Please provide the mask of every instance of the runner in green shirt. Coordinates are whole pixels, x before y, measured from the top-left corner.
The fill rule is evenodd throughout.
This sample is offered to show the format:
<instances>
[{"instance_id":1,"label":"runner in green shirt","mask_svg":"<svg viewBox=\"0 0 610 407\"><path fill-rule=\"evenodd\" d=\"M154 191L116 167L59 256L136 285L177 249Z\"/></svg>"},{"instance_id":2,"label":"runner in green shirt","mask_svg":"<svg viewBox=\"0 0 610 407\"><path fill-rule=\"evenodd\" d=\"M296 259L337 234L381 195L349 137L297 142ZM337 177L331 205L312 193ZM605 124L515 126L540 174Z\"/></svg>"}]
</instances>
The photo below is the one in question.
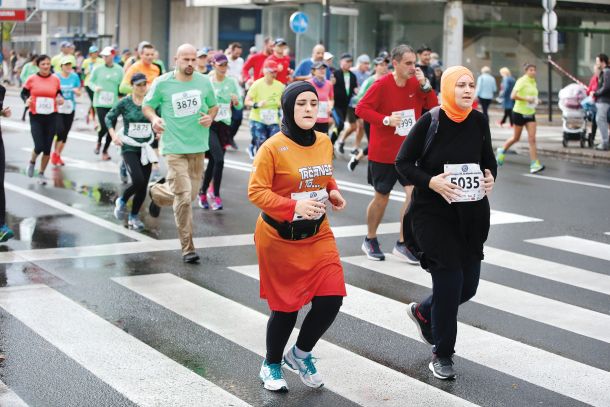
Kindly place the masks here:
<instances>
[{"instance_id":1,"label":"runner in green shirt","mask_svg":"<svg viewBox=\"0 0 610 407\"><path fill-rule=\"evenodd\" d=\"M31 57L30 61L25 64L22 69L20 76L21 85L25 84L26 80L31 76L38 73L39 69L35 62L37 55L33 54ZM22 116L22 121L25 121L26 114L29 109L26 103Z\"/></svg>"},{"instance_id":2,"label":"runner in green shirt","mask_svg":"<svg viewBox=\"0 0 610 407\"><path fill-rule=\"evenodd\" d=\"M99 50L97 46L93 45L89 47L89 56L83 61L82 68L84 76L84 83L85 89L91 101L91 106L88 112L87 121L93 120L95 124L95 111L93 107L93 102L94 92L89 86L91 75L94 68L104 65L104 60L99 57Z\"/></svg>"},{"instance_id":3,"label":"runner in green shirt","mask_svg":"<svg viewBox=\"0 0 610 407\"><path fill-rule=\"evenodd\" d=\"M97 113L99 122L98 141L95 150L95 154L99 154L101 147L102 139L106 136L103 151L102 160L110 160L108 153L108 149L111 141L105 121L105 117L110 110L118 101L118 91L123 75L123 71L121 67L114 63L114 51L112 47L105 47L99 55L104 59L104 64L94 69L91 75L88 87L94 91L93 101L93 105Z\"/></svg>"},{"instance_id":4,"label":"runner in green shirt","mask_svg":"<svg viewBox=\"0 0 610 407\"><path fill-rule=\"evenodd\" d=\"M214 89L208 77L195 72L196 58L196 48L189 44L184 44L177 48L175 59L175 70L155 79L144 100L143 113L152 122L155 133L161 133L161 151L167 160L168 171L166 184L163 179L150 188L151 203L148 212L154 217L158 217L161 206L173 206L175 219L182 247L183 261L187 263L199 263L199 255L194 251L191 202L196 198L203 170L204 154L208 149L209 129L218 111ZM154 111L160 107L161 118Z\"/></svg>"}]
</instances>

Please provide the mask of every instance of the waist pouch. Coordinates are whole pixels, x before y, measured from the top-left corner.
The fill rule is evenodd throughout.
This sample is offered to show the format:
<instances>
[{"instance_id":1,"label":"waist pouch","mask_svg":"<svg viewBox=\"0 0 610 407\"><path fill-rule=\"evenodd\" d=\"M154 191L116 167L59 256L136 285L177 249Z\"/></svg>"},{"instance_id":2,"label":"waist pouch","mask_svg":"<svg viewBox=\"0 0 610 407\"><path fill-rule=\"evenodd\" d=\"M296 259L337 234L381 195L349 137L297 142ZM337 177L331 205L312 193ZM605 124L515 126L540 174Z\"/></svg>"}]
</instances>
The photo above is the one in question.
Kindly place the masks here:
<instances>
[{"instance_id":1,"label":"waist pouch","mask_svg":"<svg viewBox=\"0 0 610 407\"><path fill-rule=\"evenodd\" d=\"M323 222L326 215L324 215L320 218L316 220L305 220L293 222L284 222L282 223L278 222L263 212L262 215L262 219L268 224L274 228L283 239L295 241L305 239L316 235L319 231L320 226Z\"/></svg>"}]
</instances>

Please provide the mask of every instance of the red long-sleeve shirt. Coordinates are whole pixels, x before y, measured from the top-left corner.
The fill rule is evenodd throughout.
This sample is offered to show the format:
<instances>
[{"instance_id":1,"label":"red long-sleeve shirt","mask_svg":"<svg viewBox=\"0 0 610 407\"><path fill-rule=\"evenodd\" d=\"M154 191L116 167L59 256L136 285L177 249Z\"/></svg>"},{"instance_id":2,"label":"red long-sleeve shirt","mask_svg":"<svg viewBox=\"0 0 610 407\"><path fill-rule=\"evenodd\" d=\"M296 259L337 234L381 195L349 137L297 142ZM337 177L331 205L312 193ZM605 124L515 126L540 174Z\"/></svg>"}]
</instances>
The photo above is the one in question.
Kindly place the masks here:
<instances>
[{"instance_id":1,"label":"red long-sleeve shirt","mask_svg":"<svg viewBox=\"0 0 610 407\"><path fill-rule=\"evenodd\" d=\"M286 85L288 83L290 72L290 57L287 56L283 57L278 57L274 54L267 57L265 61L270 60L275 61L278 65L278 70L277 75L275 79Z\"/></svg>"},{"instance_id":2,"label":"red long-sleeve shirt","mask_svg":"<svg viewBox=\"0 0 610 407\"><path fill-rule=\"evenodd\" d=\"M251 76L250 71L252 68L253 74L252 76L254 80L260 79L263 75L262 71L264 62L268 56L265 52L259 52L249 56L245 62L242 70L242 74L244 82L249 80Z\"/></svg>"},{"instance_id":3,"label":"red long-sleeve shirt","mask_svg":"<svg viewBox=\"0 0 610 407\"><path fill-rule=\"evenodd\" d=\"M370 123L369 160L381 163L393 164L405 137L395 134L396 128L383 125L384 117L391 116L393 112L407 111L412 109L416 120L422 115L422 109L430 109L438 104L438 100L434 91L425 92L421 90L420 85L416 77L410 78L402 88L397 85L393 74L389 74L374 82L356 107L356 115Z\"/></svg>"}]
</instances>

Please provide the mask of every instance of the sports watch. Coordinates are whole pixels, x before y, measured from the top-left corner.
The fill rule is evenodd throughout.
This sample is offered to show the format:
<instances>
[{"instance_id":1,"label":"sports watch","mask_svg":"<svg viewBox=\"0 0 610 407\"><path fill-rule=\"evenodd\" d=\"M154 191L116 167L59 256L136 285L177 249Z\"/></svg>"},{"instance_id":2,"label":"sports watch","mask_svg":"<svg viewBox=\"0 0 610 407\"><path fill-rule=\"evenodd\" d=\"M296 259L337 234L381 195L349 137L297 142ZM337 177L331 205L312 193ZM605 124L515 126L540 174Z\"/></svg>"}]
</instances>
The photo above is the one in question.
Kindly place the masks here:
<instances>
[{"instance_id":1,"label":"sports watch","mask_svg":"<svg viewBox=\"0 0 610 407\"><path fill-rule=\"evenodd\" d=\"M389 126L391 121L389 116L385 116L382 121L383 125L388 126Z\"/></svg>"}]
</instances>

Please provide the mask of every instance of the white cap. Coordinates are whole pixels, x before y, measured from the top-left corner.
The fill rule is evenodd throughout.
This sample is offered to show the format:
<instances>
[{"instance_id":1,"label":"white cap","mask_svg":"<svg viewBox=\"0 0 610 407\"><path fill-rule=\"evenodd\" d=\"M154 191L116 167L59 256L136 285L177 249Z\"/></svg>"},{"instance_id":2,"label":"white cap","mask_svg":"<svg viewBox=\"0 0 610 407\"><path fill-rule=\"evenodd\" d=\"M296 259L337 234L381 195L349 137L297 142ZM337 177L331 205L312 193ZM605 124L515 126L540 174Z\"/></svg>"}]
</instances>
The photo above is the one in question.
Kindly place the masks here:
<instances>
[{"instance_id":1,"label":"white cap","mask_svg":"<svg viewBox=\"0 0 610 407\"><path fill-rule=\"evenodd\" d=\"M107 46L103 48L103 50L98 54L101 56L107 56L114 55L114 50L111 46Z\"/></svg>"},{"instance_id":2,"label":"white cap","mask_svg":"<svg viewBox=\"0 0 610 407\"><path fill-rule=\"evenodd\" d=\"M324 51L323 59L325 60L329 60L333 58L334 56L334 55L327 51L325 53Z\"/></svg>"}]
</instances>

